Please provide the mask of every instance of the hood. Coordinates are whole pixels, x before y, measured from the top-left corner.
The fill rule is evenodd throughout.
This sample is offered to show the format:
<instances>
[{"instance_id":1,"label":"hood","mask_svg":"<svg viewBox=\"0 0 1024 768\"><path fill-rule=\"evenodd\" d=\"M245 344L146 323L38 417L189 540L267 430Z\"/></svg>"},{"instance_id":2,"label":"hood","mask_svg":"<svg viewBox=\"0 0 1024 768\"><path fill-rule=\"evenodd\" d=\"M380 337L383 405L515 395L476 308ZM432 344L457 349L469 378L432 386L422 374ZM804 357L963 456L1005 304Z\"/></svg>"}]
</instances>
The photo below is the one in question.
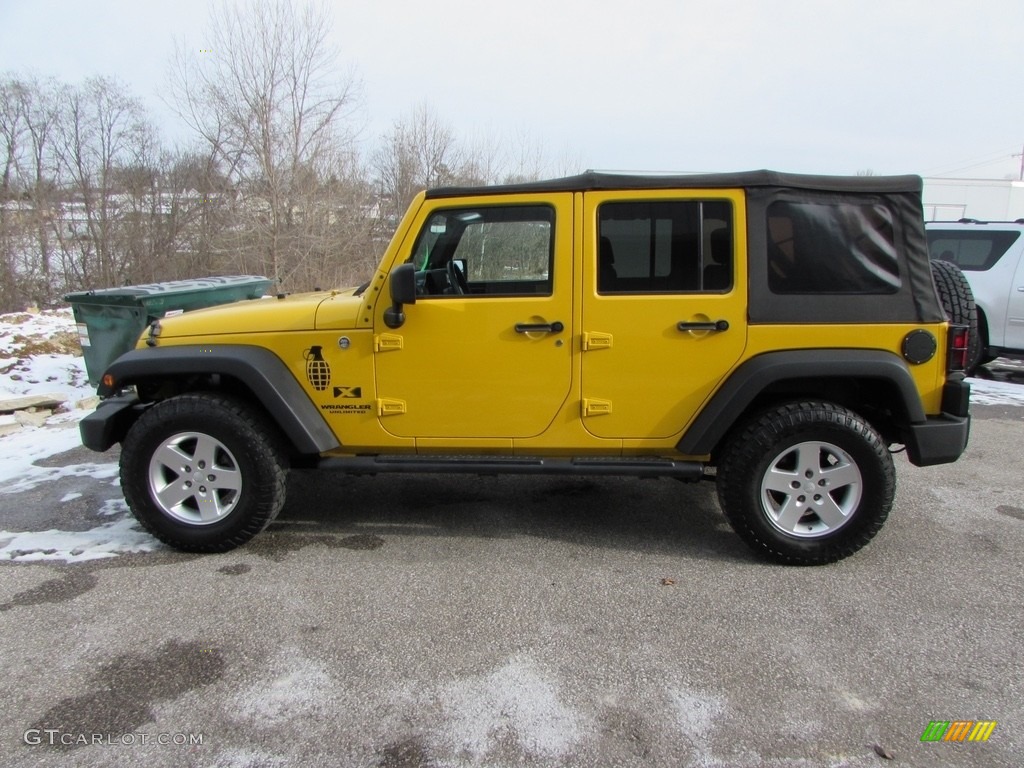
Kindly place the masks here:
<instances>
[{"instance_id":1,"label":"hood","mask_svg":"<svg viewBox=\"0 0 1024 768\"><path fill-rule=\"evenodd\" d=\"M330 313L333 327L353 327L361 302L360 298L353 297L351 289L344 292L298 294L281 299L271 298L248 300L164 317L159 320L161 339L200 336L299 331L307 331L316 328L318 306L329 301L334 310Z\"/></svg>"}]
</instances>

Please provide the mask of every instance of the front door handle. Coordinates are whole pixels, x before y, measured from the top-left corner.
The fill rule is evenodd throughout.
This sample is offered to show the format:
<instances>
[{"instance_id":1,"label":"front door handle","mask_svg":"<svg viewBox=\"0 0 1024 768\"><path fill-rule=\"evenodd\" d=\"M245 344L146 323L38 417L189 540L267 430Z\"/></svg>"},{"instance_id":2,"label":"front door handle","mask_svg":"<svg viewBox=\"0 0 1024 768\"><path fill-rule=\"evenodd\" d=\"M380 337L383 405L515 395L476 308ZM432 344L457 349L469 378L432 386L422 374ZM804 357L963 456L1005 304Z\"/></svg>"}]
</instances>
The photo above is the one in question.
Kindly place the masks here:
<instances>
[{"instance_id":1,"label":"front door handle","mask_svg":"<svg viewBox=\"0 0 1024 768\"><path fill-rule=\"evenodd\" d=\"M559 333L564 330L564 326L562 322L556 321L552 323L517 323L515 326L515 331L522 334L535 333Z\"/></svg>"},{"instance_id":2,"label":"front door handle","mask_svg":"<svg viewBox=\"0 0 1024 768\"><path fill-rule=\"evenodd\" d=\"M681 331L713 331L717 332L729 330L729 324L727 320L722 319L717 321L695 322L678 322L677 329Z\"/></svg>"}]
</instances>

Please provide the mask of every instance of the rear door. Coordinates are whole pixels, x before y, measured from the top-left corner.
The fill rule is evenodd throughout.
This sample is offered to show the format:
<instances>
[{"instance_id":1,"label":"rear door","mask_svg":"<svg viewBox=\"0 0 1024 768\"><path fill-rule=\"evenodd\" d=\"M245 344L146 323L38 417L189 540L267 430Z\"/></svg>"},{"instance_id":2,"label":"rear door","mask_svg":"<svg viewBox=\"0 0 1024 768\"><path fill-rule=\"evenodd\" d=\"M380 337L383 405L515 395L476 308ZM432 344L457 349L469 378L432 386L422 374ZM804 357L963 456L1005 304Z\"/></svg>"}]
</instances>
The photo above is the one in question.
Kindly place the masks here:
<instances>
[{"instance_id":1,"label":"rear door","mask_svg":"<svg viewBox=\"0 0 1024 768\"><path fill-rule=\"evenodd\" d=\"M642 439L671 437L682 429L741 356L746 342L746 302L745 206L742 191L715 190L586 192L584 203L584 257L582 329L582 416L588 432L603 438Z\"/></svg>"}]
</instances>

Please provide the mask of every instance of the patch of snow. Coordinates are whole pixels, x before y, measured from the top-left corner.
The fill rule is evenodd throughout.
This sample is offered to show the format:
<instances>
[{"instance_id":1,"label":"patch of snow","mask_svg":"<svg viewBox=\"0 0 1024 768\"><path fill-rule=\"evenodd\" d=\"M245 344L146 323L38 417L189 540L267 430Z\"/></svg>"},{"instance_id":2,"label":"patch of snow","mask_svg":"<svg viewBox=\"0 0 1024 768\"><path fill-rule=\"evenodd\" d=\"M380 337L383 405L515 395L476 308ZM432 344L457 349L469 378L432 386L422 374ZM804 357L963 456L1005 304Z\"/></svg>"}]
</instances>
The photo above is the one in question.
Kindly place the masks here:
<instances>
[{"instance_id":1,"label":"patch of snow","mask_svg":"<svg viewBox=\"0 0 1024 768\"><path fill-rule=\"evenodd\" d=\"M298 719L305 720L326 715L330 710L330 701L335 685L330 675L321 665L302 656L297 649L290 649L275 660L274 667L280 667L262 675L260 682L239 693L235 698L235 712L243 718L261 726L274 725Z\"/></svg>"},{"instance_id":2,"label":"patch of snow","mask_svg":"<svg viewBox=\"0 0 1024 768\"><path fill-rule=\"evenodd\" d=\"M47 427L33 428L26 428L19 432L0 438L0 492L16 492L9 490L13 480L21 481L36 473L47 474L52 469L35 466L33 462L80 447L81 437L78 429L66 426L56 428Z\"/></svg>"},{"instance_id":3,"label":"patch of snow","mask_svg":"<svg viewBox=\"0 0 1024 768\"><path fill-rule=\"evenodd\" d=\"M41 390L66 394L73 399L82 399L96 393L94 388L87 381L87 375L83 358L67 354L31 355L8 367L3 375L0 391L6 391L5 396L28 394Z\"/></svg>"},{"instance_id":4,"label":"patch of snow","mask_svg":"<svg viewBox=\"0 0 1024 768\"><path fill-rule=\"evenodd\" d=\"M41 467L34 463L40 460L81 446L81 437L78 428L66 426L31 428L0 438L0 493L6 494L23 492L63 477L86 476L101 480L116 478L118 474L117 462L89 462L60 467Z\"/></svg>"},{"instance_id":5,"label":"patch of snow","mask_svg":"<svg viewBox=\"0 0 1024 768\"><path fill-rule=\"evenodd\" d=\"M112 485L119 485L119 468L117 462L105 463L96 463L89 462L59 467L42 467L32 466L27 469L23 476L14 481L10 481L0 489L0 493L8 494L25 492L36 488L45 483L49 483L64 477L90 477L97 480L113 480Z\"/></svg>"},{"instance_id":6,"label":"patch of snow","mask_svg":"<svg viewBox=\"0 0 1024 768\"><path fill-rule=\"evenodd\" d=\"M23 562L36 561L56 561L77 562L114 557L119 554L149 552L161 546L155 538L139 529L133 518L127 516L119 520L101 525L87 531L70 531L52 530L37 532L18 532L0 531L0 560Z\"/></svg>"},{"instance_id":7,"label":"patch of snow","mask_svg":"<svg viewBox=\"0 0 1024 768\"><path fill-rule=\"evenodd\" d=\"M65 503L82 497L83 493L73 492L64 495L60 500L61 503Z\"/></svg>"},{"instance_id":8,"label":"patch of snow","mask_svg":"<svg viewBox=\"0 0 1024 768\"><path fill-rule=\"evenodd\" d=\"M677 689L669 692L676 712L676 719L684 735L697 745L706 745L715 719L725 711L724 699L703 693Z\"/></svg>"},{"instance_id":9,"label":"patch of snow","mask_svg":"<svg viewBox=\"0 0 1024 768\"><path fill-rule=\"evenodd\" d=\"M514 658L488 676L472 678L448 685L441 694L442 703L449 716L448 739L455 750L470 753L476 761L486 763L488 754L497 749L507 740L512 739L526 756L550 762L566 757L583 735L583 724L580 715L561 700L556 682L550 680L528 659Z\"/></svg>"},{"instance_id":10,"label":"patch of snow","mask_svg":"<svg viewBox=\"0 0 1024 768\"><path fill-rule=\"evenodd\" d=\"M95 389L89 383L80 347L69 350L62 342L62 352L32 354L23 352L27 344L44 344L59 336L64 339L78 335L71 309L44 310L38 314L20 313L0 315L0 390L0 397L6 397L44 392L57 392L68 395L70 401L80 400L95 394Z\"/></svg>"},{"instance_id":11,"label":"patch of snow","mask_svg":"<svg viewBox=\"0 0 1024 768\"><path fill-rule=\"evenodd\" d=\"M29 338L49 338L58 333L65 332L77 334L77 328L70 307L31 313L13 313L0 315L0 351L6 355L19 350L18 337Z\"/></svg>"},{"instance_id":12,"label":"patch of snow","mask_svg":"<svg viewBox=\"0 0 1024 768\"><path fill-rule=\"evenodd\" d=\"M231 748L216 754L211 765L215 768L277 768L289 765L292 761L284 756L274 755L262 750L255 750L244 748Z\"/></svg>"},{"instance_id":13,"label":"patch of snow","mask_svg":"<svg viewBox=\"0 0 1024 768\"><path fill-rule=\"evenodd\" d=\"M116 498L105 501L98 512L98 515L102 517L108 517L130 512L126 502L121 498Z\"/></svg>"},{"instance_id":14,"label":"patch of snow","mask_svg":"<svg viewBox=\"0 0 1024 768\"><path fill-rule=\"evenodd\" d=\"M971 386L971 403L975 405L999 405L1024 406L1024 386L1014 383L994 381L976 378L967 379Z\"/></svg>"}]
</instances>

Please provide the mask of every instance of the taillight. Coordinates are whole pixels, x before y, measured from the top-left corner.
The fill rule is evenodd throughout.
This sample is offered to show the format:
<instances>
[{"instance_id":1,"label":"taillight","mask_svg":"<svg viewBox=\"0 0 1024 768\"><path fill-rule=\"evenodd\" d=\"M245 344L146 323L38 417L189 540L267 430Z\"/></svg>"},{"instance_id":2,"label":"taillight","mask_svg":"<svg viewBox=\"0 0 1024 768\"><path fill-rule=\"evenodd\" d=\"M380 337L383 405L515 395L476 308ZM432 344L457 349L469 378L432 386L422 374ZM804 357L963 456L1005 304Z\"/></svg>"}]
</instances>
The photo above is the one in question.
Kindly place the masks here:
<instances>
[{"instance_id":1,"label":"taillight","mask_svg":"<svg viewBox=\"0 0 1024 768\"><path fill-rule=\"evenodd\" d=\"M969 327L959 325L950 325L948 335L947 370L951 372L956 371L965 371L967 367L969 339Z\"/></svg>"}]
</instances>

